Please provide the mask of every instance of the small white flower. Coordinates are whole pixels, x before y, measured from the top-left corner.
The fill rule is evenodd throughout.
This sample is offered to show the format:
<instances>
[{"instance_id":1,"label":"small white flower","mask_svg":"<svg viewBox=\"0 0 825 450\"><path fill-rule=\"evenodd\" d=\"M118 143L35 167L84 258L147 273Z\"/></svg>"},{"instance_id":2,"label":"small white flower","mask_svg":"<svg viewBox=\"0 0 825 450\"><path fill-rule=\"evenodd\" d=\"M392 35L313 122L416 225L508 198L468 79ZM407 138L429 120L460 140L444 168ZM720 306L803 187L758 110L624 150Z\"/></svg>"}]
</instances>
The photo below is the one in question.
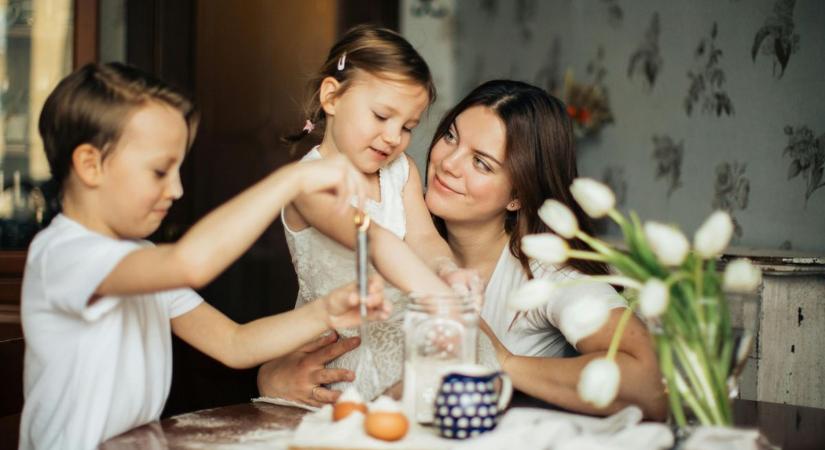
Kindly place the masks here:
<instances>
[{"instance_id":1,"label":"small white flower","mask_svg":"<svg viewBox=\"0 0 825 450\"><path fill-rule=\"evenodd\" d=\"M521 242L521 249L529 257L551 264L561 264L567 260L569 248L567 242L556 235L548 233L537 234L524 236Z\"/></svg>"},{"instance_id":2,"label":"small white flower","mask_svg":"<svg viewBox=\"0 0 825 450\"><path fill-rule=\"evenodd\" d=\"M559 319L559 328L569 341L576 343L598 331L607 321L609 316L610 308L606 300L603 296L591 296L579 297L562 309ZM570 295L577 294L571 290Z\"/></svg>"},{"instance_id":3,"label":"small white flower","mask_svg":"<svg viewBox=\"0 0 825 450\"><path fill-rule=\"evenodd\" d=\"M737 259L727 264L724 272L723 283L724 290L729 292L748 293L756 291L762 280L762 272L747 259Z\"/></svg>"},{"instance_id":4,"label":"small white flower","mask_svg":"<svg viewBox=\"0 0 825 450\"><path fill-rule=\"evenodd\" d=\"M651 221L644 224L644 234L653 252L661 263L666 266L678 266L682 264L689 250L689 243L687 239L681 231L674 227L656 222Z\"/></svg>"},{"instance_id":5,"label":"small white flower","mask_svg":"<svg viewBox=\"0 0 825 450\"><path fill-rule=\"evenodd\" d=\"M729 243L733 232L733 223L729 214L725 211L717 210L709 216L696 232L694 239L694 246L698 254L704 258L712 258L722 253Z\"/></svg>"},{"instance_id":6,"label":"small white flower","mask_svg":"<svg viewBox=\"0 0 825 450\"><path fill-rule=\"evenodd\" d=\"M576 178L570 187L571 194L586 213L593 218L599 218L603 217L611 210L615 207L616 200L614 194L610 188L604 184L595 180L588 178Z\"/></svg>"},{"instance_id":7,"label":"small white flower","mask_svg":"<svg viewBox=\"0 0 825 450\"><path fill-rule=\"evenodd\" d=\"M602 358L598 358L592 360L586 365L581 374L578 384L578 393L581 399L589 403L598 408L603 408L607 406L615 399L618 392L620 377L620 371L618 366L612 359Z\"/></svg>"},{"instance_id":8,"label":"small white flower","mask_svg":"<svg viewBox=\"0 0 825 450\"><path fill-rule=\"evenodd\" d=\"M639 295L640 309L643 316L649 319L655 318L664 313L667 308L669 301L669 290L666 284L661 280L657 278L650 278L644 285L640 291Z\"/></svg>"},{"instance_id":9,"label":"small white flower","mask_svg":"<svg viewBox=\"0 0 825 450\"><path fill-rule=\"evenodd\" d=\"M519 311L527 311L536 308L545 304L549 301L550 297L555 289L555 285L550 280L538 278L529 281L523 285L508 297L508 308Z\"/></svg>"},{"instance_id":10,"label":"small white flower","mask_svg":"<svg viewBox=\"0 0 825 450\"><path fill-rule=\"evenodd\" d=\"M553 199L547 199L539 209L538 214L542 221L546 224L554 231L561 236L567 239L573 238L578 230L578 222L573 212L565 204Z\"/></svg>"}]
</instances>

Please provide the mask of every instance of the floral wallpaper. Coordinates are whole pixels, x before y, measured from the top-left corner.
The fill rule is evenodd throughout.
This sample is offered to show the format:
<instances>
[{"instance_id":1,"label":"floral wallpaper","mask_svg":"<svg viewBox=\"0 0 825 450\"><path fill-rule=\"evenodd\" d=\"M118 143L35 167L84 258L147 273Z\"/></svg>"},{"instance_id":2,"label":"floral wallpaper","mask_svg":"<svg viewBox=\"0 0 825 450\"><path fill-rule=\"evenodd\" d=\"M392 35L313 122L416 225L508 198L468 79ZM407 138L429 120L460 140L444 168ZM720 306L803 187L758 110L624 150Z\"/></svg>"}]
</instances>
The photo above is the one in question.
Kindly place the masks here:
<instances>
[{"instance_id":1,"label":"floral wallpaper","mask_svg":"<svg viewBox=\"0 0 825 450\"><path fill-rule=\"evenodd\" d=\"M664 2L653 0L437 0L427 1L403 0L402 10L411 16L411 8L447 8L443 17L426 19L442 22L449 31L437 45L448 48L451 57L430 61L434 71L450 70L452 97L441 101L452 104L477 84L488 79L508 77L534 83L561 97L570 80L585 86L592 85L605 94L612 120L604 121L595 133L582 134L578 144L580 173L605 181L620 193L622 209L635 209L642 217L676 223L691 235L710 211L719 208L729 211L737 222L734 245L759 250L784 250L825 255L825 99L825 2L818 0L692 0L688 2ZM415 41L417 34L415 23L402 32Z\"/></svg>"}]
</instances>

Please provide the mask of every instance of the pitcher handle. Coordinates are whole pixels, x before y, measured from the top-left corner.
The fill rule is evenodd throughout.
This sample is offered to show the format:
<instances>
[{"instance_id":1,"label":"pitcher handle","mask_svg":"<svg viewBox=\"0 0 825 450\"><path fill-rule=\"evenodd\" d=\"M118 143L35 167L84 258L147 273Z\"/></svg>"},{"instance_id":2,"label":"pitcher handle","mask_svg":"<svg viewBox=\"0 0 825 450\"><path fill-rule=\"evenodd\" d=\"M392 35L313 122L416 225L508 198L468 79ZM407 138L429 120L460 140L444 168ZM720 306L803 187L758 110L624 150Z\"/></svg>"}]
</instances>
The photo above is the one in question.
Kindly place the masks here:
<instances>
[{"instance_id":1,"label":"pitcher handle","mask_svg":"<svg viewBox=\"0 0 825 450\"><path fill-rule=\"evenodd\" d=\"M497 408L500 415L508 405L511 399L513 391L512 383L510 377L506 373L502 372L498 372L497 376L498 375L501 380L501 393L500 391Z\"/></svg>"}]
</instances>

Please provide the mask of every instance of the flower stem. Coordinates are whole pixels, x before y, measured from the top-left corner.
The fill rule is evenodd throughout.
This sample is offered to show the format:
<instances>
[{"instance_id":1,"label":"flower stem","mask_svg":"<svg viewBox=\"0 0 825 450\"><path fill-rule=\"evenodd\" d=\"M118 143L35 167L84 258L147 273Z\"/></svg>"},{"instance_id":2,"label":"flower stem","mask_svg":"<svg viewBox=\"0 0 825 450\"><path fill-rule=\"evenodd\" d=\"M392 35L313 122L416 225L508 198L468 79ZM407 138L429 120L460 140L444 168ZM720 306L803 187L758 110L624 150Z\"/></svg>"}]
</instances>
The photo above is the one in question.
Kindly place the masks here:
<instances>
[{"instance_id":1,"label":"flower stem","mask_svg":"<svg viewBox=\"0 0 825 450\"><path fill-rule=\"evenodd\" d=\"M708 415L700 403L693 394L691 390L687 385L683 378L677 372L675 375L676 386L680 393L685 399L688 404L701 423L707 425L715 424Z\"/></svg>"},{"instance_id":2,"label":"flower stem","mask_svg":"<svg viewBox=\"0 0 825 450\"><path fill-rule=\"evenodd\" d=\"M650 276L649 272L631 258L624 254L611 248L608 244L596 238L590 236L580 230L576 232L575 236L590 246L594 250L607 257L607 261L614 265L621 271L627 275L641 280L645 280Z\"/></svg>"},{"instance_id":3,"label":"flower stem","mask_svg":"<svg viewBox=\"0 0 825 450\"><path fill-rule=\"evenodd\" d=\"M672 415L678 425L683 428L687 424L682 405L681 396L679 391L676 387L675 374L674 376L673 354L670 345L670 341L666 335L659 335L656 338L658 348L660 367L668 388L668 399Z\"/></svg>"},{"instance_id":4,"label":"flower stem","mask_svg":"<svg viewBox=\"0 0 825 450\"><path fill-rule=\"evenodd\" d=\"M614 208L613 208L608 211L608 216L616 222L619 226L623 228L625 223L625 220L623 216Z\"/></svg>"},{"instance_id":5,"label":"flower stem","mask_svg":"<svg viewBox=\"0 0 825 450\"><path fill-rule=\"evenodd\" d=\"M700 300L704 297L703 290L703 260L699 259L696 264L694 272L696 289L696 299ZM702 302L694 302L697 309L697 313L700 324L705 325L704 315L704 307L700 303ZM703 328L701 325L699 329Z\"/></svg>"},{"instance_id":6,"label":"flower stem","mask_svg":"<svg viewBox=\"0 0 825 450\"><path fill-rule=\"evenodd\" d=\"M626 327L628 321L632 312L632 307L628 306L623 313L615 330L608 350L606 358L612 360L613 360L618 349L619 343Z\"/></svg>"},{"instance_id":7,"label":"flower stem","mask_svg":"<svg viewBox=\"0 0 825 450\"><path fill-rule=\"evenodd\" d=\"M603 262L608 262L608 258L601 254L593 252L578 250L572 250L572 249L567 252L569 258L584 260L598 261Z\"/></svg>"}]
</instances>

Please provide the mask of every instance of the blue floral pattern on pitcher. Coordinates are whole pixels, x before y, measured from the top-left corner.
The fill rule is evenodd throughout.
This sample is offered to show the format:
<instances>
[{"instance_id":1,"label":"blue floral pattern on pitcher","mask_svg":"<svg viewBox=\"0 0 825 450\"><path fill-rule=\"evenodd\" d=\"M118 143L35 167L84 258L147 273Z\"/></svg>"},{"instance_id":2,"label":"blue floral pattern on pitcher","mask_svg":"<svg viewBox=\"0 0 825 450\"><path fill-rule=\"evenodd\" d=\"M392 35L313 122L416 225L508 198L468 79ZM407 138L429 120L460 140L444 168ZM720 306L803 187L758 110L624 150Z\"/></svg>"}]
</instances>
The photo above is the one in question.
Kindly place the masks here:
<instances>
[{"instance_id":1,"label":"blue floral pattern on pitcher","mask_svg":"<svg viewBox=\"0 0 825 450\"><path fill-rule=\"evenodd\" d=\"M443 377L434 404L434 422L443 437L455 439L469 438L494 429L497 425L499 416L509 403L512 393L512 385L507 375L478 365L466 365L448 371ZM501 378L501 393L495 389L495 378Z\"/></svg>"}]
</instances>

